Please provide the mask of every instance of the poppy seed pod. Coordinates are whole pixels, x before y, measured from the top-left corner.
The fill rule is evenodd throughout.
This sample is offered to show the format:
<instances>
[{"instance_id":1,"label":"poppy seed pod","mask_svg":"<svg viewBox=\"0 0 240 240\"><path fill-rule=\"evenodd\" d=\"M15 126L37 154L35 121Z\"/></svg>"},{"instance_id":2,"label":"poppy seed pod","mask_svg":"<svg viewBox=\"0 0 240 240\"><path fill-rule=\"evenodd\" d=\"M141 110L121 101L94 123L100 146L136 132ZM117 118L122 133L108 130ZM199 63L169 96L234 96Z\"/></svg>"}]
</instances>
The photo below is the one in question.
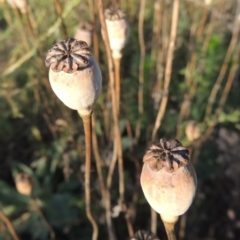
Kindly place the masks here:
<instances>
[{"instance_id":1,"label":"poppy seed pod","mask_svg":"<svg viewBox=\"0 0 240 240\"><path fill-rule=\"evenodd\" d=\"M110 45L110 47L112 51L113 58L121 58L121 51L125 46L129 38L129 25L125 18L125 15L122 10L118 9L106 9L105 12L105 19Z\"/></svg>"},{"instance_id":2,"label":"poppy seed pod","mask_svg":"<svg viewBox=\"0 0 240 240\"><path fill-rule=\"evenodd\" d=\"M200 127L199 123L193 120L192 120L190 121L189 121L185 129L185 133L189 141L191 142L199 138L201 133Z\"/></svg>"},{"instance_id":3,"label":"poppy seed pod","mask_svg":"<svg viewBox=\"0 0 240 240\"><path fill-rule=\"evenodd\" d=\"M196 174L194 169L189 161L189 151L177 140L172 140L166 141L160 138L160 142L156 144L152 144L147 150L143 159L144 164L143 167L140 180L144 195L152 208L161 215L162 220L166 222L175 222L179 216L186 212L190 206L194 198L196 190L197 180Z\"/></svg>"},{"instance_id":4,"label":"poppy seed pod","mask_svg":"<svg viewBox=\"0 0 240 240\"><path fill-rule=\"evenodd\" d=\"M88 115L92 111L92 107L99 95L101 90L102 81L102 77L100 69L97 63L91 54L91 51L86 42L81 41L70 38L66 41L62 41L56 44L48 51L47 56L45 62L46 66L49 67L49 78L51 86L53 90L58 97L65 105L74 110L78 110L81 115Z\"/></svg>"},{"instance_id":5,"label":"poppy seed pod","mask_svg":"<svg viewBox=\"0 0 240 240\"><path fill-rule=\"evenodd\" d=\"M89 23L81 23L78 27L74 37L75 39L83 41L87 43L89 47L90 45L91 47L92 41L92 25Z\"/></svg>"},{"instance_id":6,"label":"poppy seed pod","mask_svg":"<svg viewBox=\"0 0 240 240\"><path fill-rule=\"evenodd\" d=\"M22 13L26 13L27 9L27 4L26 0L7 0L8 4L13 8L19 8Z\"/></svg>"},{"instance_id":7,"label":"poppy seed pod","mask_svg":"<svg viewBox=\"0 0 240 240\"><path fill-rule=\"evenodd\" d=\"M16 188L18 192L24 195L30 196L32 192L32 186L33 188L32 181L29 175L25 173L20 173L22 174L18 174L15 178L15 182Z\"/></svg>"}]
</instances>

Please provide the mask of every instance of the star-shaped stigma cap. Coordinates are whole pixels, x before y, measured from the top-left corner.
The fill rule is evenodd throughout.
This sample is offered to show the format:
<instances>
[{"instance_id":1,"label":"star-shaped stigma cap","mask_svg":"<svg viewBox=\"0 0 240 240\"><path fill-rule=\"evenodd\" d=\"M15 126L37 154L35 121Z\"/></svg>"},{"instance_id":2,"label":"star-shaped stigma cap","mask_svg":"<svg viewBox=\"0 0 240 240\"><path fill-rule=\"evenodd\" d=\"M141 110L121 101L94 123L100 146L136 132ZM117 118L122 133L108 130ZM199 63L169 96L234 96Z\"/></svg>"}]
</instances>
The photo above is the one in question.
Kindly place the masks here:
<instances>
[{"instance_id":1,"label":"star-shaped stigma cap","mask_svg":"<svg viewBox=\"0 0 240 240\"><path fill-rule=\"evenodd\" d=\"M165 141L167 140L160 139L159 143L153 144L148 148L144 156L143 161L144 163L148 163L150 168L154 171L158 171L163 170L167 172L172 172L177 171L179 167L186 166L189 162L189 152L177 139Z\"/></svg>"},{"instance_id":2,"label":"star-shaped stigma cap","mask_svg":"<svg viewBox=\"0 0 240 240\"><path fill-rule=\"evenodd\" d=\"M72 38L69 38L69 39L65 41L61 41L55 44L48 52L45 61L46 66L49 67L55 72L63 71L67 73L72 73L76 71L87 67L89 63L89 59L92 54L91 50L88 46L86 42Z\"/></svg>"}]
</instances>

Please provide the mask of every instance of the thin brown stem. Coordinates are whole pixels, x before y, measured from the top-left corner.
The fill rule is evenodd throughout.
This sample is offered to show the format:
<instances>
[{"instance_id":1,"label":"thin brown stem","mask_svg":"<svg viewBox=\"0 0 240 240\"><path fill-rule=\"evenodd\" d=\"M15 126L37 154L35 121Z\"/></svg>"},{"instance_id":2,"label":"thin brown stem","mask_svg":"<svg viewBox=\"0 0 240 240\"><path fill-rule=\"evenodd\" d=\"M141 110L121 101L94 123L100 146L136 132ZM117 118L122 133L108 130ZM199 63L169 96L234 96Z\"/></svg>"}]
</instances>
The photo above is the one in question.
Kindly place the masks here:
<instances>
[{"instance_id":1,"label":"thin brown stem","mask_svg":"<svg viewBox=\"0 0 240 240\"><path fill-rule=\"evenodd\" d=\"M176 240L176 237L174 229L175 223L168 223L163 221L165 229L167 234L168 240Z\"/></svg>"},{"instance_id":2,"label":"thin brown stem","mask_svg":"<svg viewBox=\"0 0 240 240\"><path fill-rule=\"evenodd\" d=\"M28 43L27 37L24 26L23 25L21 17L17 8L13 8L13 11L19 25L20 29L19 28L20 33L23 43L25 50L29 50L30 48L29 41Z\"/></svg>"},{"instance_id":3,"label":"thin brown stem","mask_svg":"<svg viewBox=\"0 0 240 240\"><path fill-rule=\"evenodd\" d=\"M180 224L179 239L182 240L183 240L185 236L186 222L187 218L187 214L185 212L185 214L181 216L180 223Z\"/></svg>"},{"instance_id":4,"label":"thin brown stem","mask_svg":"<svg viewBox=\"0 0 240 240\"><path fill-rule=\"evenodd\" d=\"M141 0L140 3L139 15L138 28L139 40L140 50L140 54L139 73L139 80L138 99L138 114L139 114L135 132L135 144L137 144L139 138L141 133L141 128L143 115L144 109L144 94L143 90L144 78L144 69L145 55L145 51L144 30L144 14L145 10L146 0Z\"/></svg>"},{"instance_id":5,"label":"thin brown stem","mask_svg":"<svg viewBox=\"0 0 240 240\"><path fill-rule=\"evenodd\" d=\"M119 175L119 185L120 203L122 207L124 204L124 193L125 189L124 182L124 171L122 151L122 144L121 135L118 116L116 101L115 81L114 76L114 65L112 57L107 30L106 23L104 17L104 11L103 4L102 0L98 0L98 7L101 25L103 30L104 40L105 45L107 54L108 62L109 75L110 79L110 83L112 102L112 110L114 125L114 130L117 148L118 161ZM123 206L122 209L124 209Z\"/></svg>"},{"instance_id":6,"label":"thin brown stem","mask_svg":"<svg viewBox=\"0 0 240 240\"><path fill-rule=\"evenodd\" d=\"M54 0L54 3L56 11L58 15L59 18L60 16L61 20L61 25L63 34L65 39L69 38L68 37L67 28L66 26L63 18L62 15L63 10L61 2L58 0Z\"/></svg>"},{"instance_id":7,"label":"thin brown stem","mask_svg":"<svg viewBox=\"0 0 240 240\"><path fill-rule=\"evenodd\" d=\"M236 75L236 73L239 68L239 58L240 48L240 44L238 44L238 46L237 50L234 55L234 62L230 70L230 72L225 86L221 97L219 103L218 108L221 109L224 105L225 104L227 99L233 83L234 79Z\"/></svg>"},{"instance_id":8,"label":"thin brown stem","mask_svg":"<svg viewBox=\"0 0 240 240\"><path fill-rule=\"evenodd\" d=\"M238 39L240 27L239 28L240 22L240 0L238 0L237 3L237 7L235 20L233 30L232 37L226 54L225 57L224 61L220 70L220 72L216 81L213 87L208 100L208 104L206 110L204 119L206 120L206 119L212 112L213 105L215 101L217 94L220 88L222 82L224 78L227 71L230 60L233 52L236 46Z\"/></svg>"},{"instance_id":9,"label":"thin brown stem","mask_svg":"<svg viewBox=\"0 0 240 240\"><path fill-rule=\"evenodd\" d=\"M121 87L120 72L120 68L121 58L114 58L113 61L114 59L115 75L115 79L116 95L116 100L117 108L118 116L120 112L120 108L121 94Z\"/></svg>"},{"instance_id":10,"label":"thin brown stem","mask_svg":"<svg viewBox=\"0 0 240 240\"><path fill-rule=\"evenodd\" d=\"M101 164L102 161L100 156L99 151L97 140L97 138L95 130L93 130L92 133L93 152L95 158L98 175L99 182L102 198L103 201L105 205L106 213L106 220L108 231L109 239L116 239L115 235L114 234L112 221L111 216L111 207L110 202L109 193L108 189L106 189L103 177L102 169ZM96 122L94 113L92 117L92 128L95 129Z\"/></svg>"},{"instance_id":11,"label":"thin brown stem","mask_svg":"<svg viewBox=\"0 0 240 240\"><path fill-rule=\"evenodd\" d=\"M156 211L152 208L151 209L151 231L154 233L158 232L157 231L157 217L158 215Z\"/></svg>"},{"instance_id":12,"label":"thin brown stem","mask_svg":"<svg viewBox=\"0 0 240 240\"><path fill-rule=\"evenodd\" d=\"M91 161L91 155L92 135L92 129L91 118L91 114L87 115L80 115L80 111L79 114L81 117L83 121L85 138L85 195L86 213L87 217L92 225L93 229L93 231L92 240L97 240L98 236L98 228L97 224L92 215L91 208L91 188L90 181Z\"/></svg>"},{"instance_id":13,"label":"thin brown stem","mask_svg":"<svg viewBox=\"0 0 240 240\"><path fill-rule=\"evenodd\" d=\"M53 240L56 238L55 232L54 231L52 227L46 218L38 204L35 198L31 197L36 211L39 215L44 225L48 230L50 234L50 239Z\"/></svg>"},{"instance_id":14,"label":"thin brown stem","mask_svg":"<svg viewBox=\"0 0 240 240\"><path fill-rule=\"evenodd\" d=\"M162 19L163 7L161 3L161 0L155 0L154 5L154 11L153 28L153 36L152 41L151 58L151 62L155 63L156 61L157 54L159 47L159 41L161 29L162 24L161 23Z\"/></svg>"},{"instance_id":15,"label":"thin brown stem","mask_svg":"<svg viewBox=\"0 0 240 240\"><path fill-rule=\"evenodd\" d=\"M3 0L0 4L1 4L3 9L4 15L6 19L7 24L10 26L14 25L13 24L13 22L9 9L7 5L6 7L6 2L4 1Z\"/></svg>"},{"instance_id":16,"label":"thin brown stem","mask_svg":"<svg viewBox=\"0 0 240 240\"><path fill-rule=\"evenodd\" d=\"M177 35L177 29L179 10L179 0L174 0L173 5L172 21L171 28L170 39L167 56L166 66L165 70L164 89L164 93L158 112L154 127L152 134L152 139L155 139L156 135L157 132L160 127L166 110L168 99L169 85L170 85L172 69L172 65L174 49Z\"/></svg>"},{"instance_id":17,"label":"thin brown stem","mask_svg":"<svg viewBox=\"0 0 240 240\"><path fill-rule=\"evenodd\" d=\"M5 215L3 211L0 209L0 217L2 220L6 225L11 235L14 240L19 240L19 238L14 228L12 223L9 218Z\"/></svg>"},{"instance_id":18,"label":"thin brown stem","mask_svg":"<svg viewBox=\"0 0 240 240\"><path fill-rule=\"evenodd\" d=\"M97 62L99 61L99 49L98 38L97 29L98 21L97 17L96 8L94 4L94 1L92 0L88 0L89 9L90 13L90 17L93 24L93 50L94 56Z\"/></svg>"}]
</instances>

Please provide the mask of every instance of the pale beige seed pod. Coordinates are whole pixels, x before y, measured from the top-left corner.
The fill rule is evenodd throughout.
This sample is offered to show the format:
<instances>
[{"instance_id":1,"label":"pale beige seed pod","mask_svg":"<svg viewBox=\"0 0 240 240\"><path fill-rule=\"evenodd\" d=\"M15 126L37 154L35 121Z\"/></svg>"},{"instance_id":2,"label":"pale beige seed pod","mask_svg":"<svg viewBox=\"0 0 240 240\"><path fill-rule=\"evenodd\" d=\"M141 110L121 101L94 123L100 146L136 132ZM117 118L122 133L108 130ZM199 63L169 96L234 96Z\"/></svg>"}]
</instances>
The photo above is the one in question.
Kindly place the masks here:
<instances>
[{"instance_id":1,"label":"pale beige seed pod","mask_svg":"<svg viewBox=\"0 0 240 240\"><path fill-rule=\"evenodd\" d=\"M102 84L102 76L101 71L97 63L93 57L91 51L86 42L80 41L70 37L67 41L62 41L56 44L48 51L47 56L45 62L47 67L49 67L49 78L51 86L53 90L58 97L64 104L70 108L78 111L82 115L88 115L91 113L93 104L97 99L100 93Z\"/></svg>"},{"instance_id":2,"label":"pale beige seed pod","mask_svg":"<svg viewBox=\"0 0 240 240\"><path fill-rule=\"evenodd\" d=\"M205 5L209 6L210 5L211 5L212 0L204 0Z\"/></svg>"},{"instance_id":3,"label":"pale beige seed pod","mask_svg":"<svg viewBox=\"0 0 240 240\"><path fill-rule=\"evenodd\" d=\"M78 40L80 40L86 42L90 47L92 44L92 33L93 27L92 29L92 24L85 22L83 23L81 23L78 27L75 34L74 38Z\"/></svg>"},{"instance_id":4,"label":"pale beige seed pod","mask_svg":"<svg viewBox=\"0 0 240 240\"><path fill-rule=\"evenodd\" d=\"M186 212L190 206L194 198L197 185L197 179L195 171L189 160L189 152L178 140L172 140L166 141L160 138L160 142L156 144L152 144L147 150L143 159L144 164L143 166L140 180L143 192L148 202L153 209L160 214L163 221L171 223L176 221L178 217Z\"/></svg>"},{"instance_id":5,"label":"pale beige seed pod","mask_svg":"<svg viewBox=\"0 0 240 240\"><path fill-rule=\"evenodd\" d=\"M25 0L7 0L8 4L13 8L19 8L22 13L26 13L27 9L27 1Z\"/></svg>"},{"instance_id":6,"label":"pale beige seed pod","mask_svg":"<svg viewBox=\"0 0 240 240\"><path fill-rule=\"evenodd\" d=\"M118 9L106 9L105 12L105 20L107 28L108 35L113 58L121 58L122 54L121 55L121 51L125 46L128 41L129 37L130 30L129 29L129 25L122 10Z\"/></svg>"},{"instance_id":7,"label":"pale beige seed pod","mask_svg":"<svg viewBox=\"0 0 240 240\"><path fill-rule=\"evenodd\" d=\"M185 129L185 133L189 141L191 142L199 138L201 134L200 124L196 121L193 120L189 121Z\"/></svg>"},{"instance_id":8,"label":"pale beige seed pod","mask_svg":"<svg viewBox=\"0 0 240 240\"><path fill-rule=\"evenodd\" d=\"M15 178L15 182L16 188L18 192L24 195L31 196L32 192L33 185L32 182L31 178L28 174L24 173L19 173L21 174L17 174Z\"/></svg>"}]
</instances>

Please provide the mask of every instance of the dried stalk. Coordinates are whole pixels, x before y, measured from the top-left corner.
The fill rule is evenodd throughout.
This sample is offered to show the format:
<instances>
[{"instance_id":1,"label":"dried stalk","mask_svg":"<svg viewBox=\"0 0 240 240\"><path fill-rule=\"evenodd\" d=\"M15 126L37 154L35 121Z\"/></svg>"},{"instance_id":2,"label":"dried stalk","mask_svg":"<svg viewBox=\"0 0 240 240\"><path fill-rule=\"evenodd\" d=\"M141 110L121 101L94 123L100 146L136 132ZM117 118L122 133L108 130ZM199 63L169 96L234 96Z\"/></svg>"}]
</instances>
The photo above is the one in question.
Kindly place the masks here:
<instances>
[{"instance_id":1,"label":"dried stalk","mask_svg":"<svg viewBox=\"0 0 240 240\"><path fill-rule=\"evenodd\" d=\"M235 77L237 72L239 68L239 57L240 49L240 45L238 42L238 46L236 52L235 50L234 59L233 57L234 62L230 70L230 72L224 89L218 105L218 109L222 109L222 108L225 104L229 94L231 88Z\"/></svg>"},{"instance_id":2,"label":"dried stalk","mask_svg":"<svg viewBox=\"0 0 240 240\"><path fill-rule=\"evenodd\" d=\"M168 95L170 82L171 78L172 68L173 55L176 39L177 33L177 29L179 10L179 0L174 0L173 5L172 21L171 28L170 39L167 56L166 66L165 70L164 87L164 94L161 101L157 116L152 134L152 139L155 139L156 135L157 132L161 125L161 123L165 113L168 100Z\"/></svg>"},{"instance_id":3,"label":"dried stalk","mask_svg":"<svg viewBox=\"0 0 240 240\"><path fill-rule=\"evenodd\" d=\"M118 116L120 112L120 108L121 94L121 87L120 68L121 58L115 58L113 59L114 63L115 73L115 77L116 85L115 83L116 91L116 100L117 108Z\"/></svg>"},{"instance_id":4,"label":"dried stalk","mask_svg":"<svg viewBox=\"0 0 240 240\"><path fill-rule=\"evenodd\" d=\"M9 10L8 6L6 6L6 2L5 1L1 1L0 3L2 6L5 18L6 18L6 21L9 26L12 26L13 25L13 21Z\"/></svg>"},{"instance_id":5,"label":"dried stalk","mask_svg":"<svg viewBox=\"0 0 240 240\"><path fill-rule=\"evenodd\" d=\"M110 78L110 84L112 100L114 128L115 136L117 147L118 162L119 172L119 183L120 203L123 210L124 208L124 190L124 173L123 162L122 149L121 132L120 132L118 116L116 105L116 98L114 72L114 66L109 41L105 19L104 20L103 4L102 0L98 0L98 6L101 25L103 29L103 31L105 42L104 40L107 53L108 61L109 74ZM128 219L125 220L128 221Z\"/></svg>"},{"instance_id":6,"label":"dried stalk","mask_svg":"<svg viewBox=\"0 0 240 240\"><path fill-rule=\"evenodd\" d=\"M91 158L92 138L92 134L91 115L93 114L83 116L79 114L83 121L85 138L85 195L86 213L87 217L91 223L93 228L93 231L92 240L97 240L98 238L98 228L97 224L92 215L91 210L91 189L90 180L91 162Z\"/></svg>"},{"instance_id":7,"label":"dried stalk","mask_svg":"<svg viewBox=\"0 0 240 240\"><path fill-rule=\"evenodd\" d=\"M97 25L98 25L96 9L94 6L94 1L92 0L88 0L90 15L91 21L93 24L93 48L94 56L97 62L99 62L99 46L98 42Z\"/></svg>"},{"instance_id":8,"label":"dried stalk","mask_svg":"<svg viewBox=\"0 0 240 240\"><path fill-rule=\"evenodd\" d=\"M152 96L154 99L154 108L157 109L159 105L159 103L161 99L162 87L163 89L164 67L165 63L164 61L166 58L166 51L168 47L168 20L169 12L168 7L167 7L164 5L162 5L162 10L163 14L162 19L162 37L159 37L159 47L157 59L156 70L156 82L152 90L153 93ZM161 45L160 43L161 40Z\"/></svg>"},{"instance_id":9,"label":"dried stalk","mask_svg":"<svg viewBox=\"0 0 240 240\"><path fill-rule=\"evenodd\" d=\"M20 240L14 228L12 223L9 218L5 215L1 209L0 210L0 217L2 220L6 225L11 235L14 240Z\"/></svg>"},{"instance_id":10,"label":"dried stalk","mask_svg":"<svg viewBox=\"0 0 240 240\"><path fill-rule=\"evenodd\" d=\"M195 48L195 51L191 52L190 60L187 65L185 78L185 82L189 92L185 94L184 99L181 105L179 117L177 127L177 132L176 137L180 139L181 132L180 125L184 119L185 119L189 116L190 112L189 110L191 101L195 95L198 83L195 79L195 82L193 78L193 73L196 68L197 60L197 53ZM198 44L201 42L205 28L206 23L208 15L209 8L208 4L205 8L200 21L200 25L196 30L196 24L193 24L192 28L191 29L190 39L196 38L196 43L194 44ZM201 55L204 56L206 52L203 49Z\"/></svg>"},{"instance_id":11,"label":"dried stalk","mask_svg":"<svg viewBox=\"0 0 240 240\"><path fill-rule=\"evenodd\" d=\"M33 198L33 196L31 196L36 212L38 213L43 223L48 230L50 234L50 239L53 240L54 240L56 236L54 231L52 227L47 220L43 213L41 209L38 205L36 199Z\"/></svg>"},{"instance_id":12,"label":"dried stalk","mask_svg":"<svg viewBox=\"0 0 240 240\"><path fill-rule=\"evenodd\" d=\"M210 95L208 100L208 104L206 110L204 119L206 120L206 119L212 112L213 105L215 101L217 94L220 88L222 82L227 71L230 60L233 52L236 46L238 39L240 27L239 28L240 22L240 0L238 0L237 3L237 7L235 20L233 30L232 37L226 54L225 57L224 61L217 79L213 87Z\"/></svg>"},{"instance_id":13,"label":"dried stalk","mask_svg":"<svg viewBox=\"0 0 240 240\"><path fill-rule=\"evenodd\" d=\"M20 29L20 33L22 40L25 50L31 49L30 48L30 47L27 36L25 30L24 26L23 25L21 17L17 8L13 8L13 11L19 25Z\"/></svg>"},{"instance_id":14,"label":"dried stalk","mask_svg":"<svg viewBox=\"0 0 240 240\"><path fill-rule=\"evenodd\" d=\"M62 16L63 10L61 3L59 0L54 0L54 3L56 11L61 20L61 25L63 34L65 39L69 38L68 37L67 28L65 24L64 20Z\"/></svg>"},{"instance_id":15,"label":"dried stalk","mask_svg":"<svg viewBox=\"0 0 240 240\"><path fill-rule=\"evenodd\" d=\"M144 14L145 10L146 0L141 0L140 5L139 15L138 28L139 37L140 53L139 73L139 80L138 99L138 111L139 115L138 120L136 127L135 134L135 143L137 144L139 138L141 133L141 128L143 115L144 109L144 95L143 91L144 77L144 69L145 55L145 51L144 32Z\"/></svg>"},{"instance_id":16,"label":"dried stalk","mask_svg":"<svg viewBox=\"0 0 240 240\"><path fill-rule=\"evenodd\" d=\"M158 40L160 36L161 30L161 23L162 19L163 7L161 3L161 0L155 0L154 5L154 11L153 28L153 36L152 41L151 58L151 62L155 63L156 62L157 52L159 48L159 40Z\"/></svg>"},{"instance_id":17,"label":"dried stalk","mask_svg":"<svg viewBox=\"0 0 240 240\"><path fill-rule=\"evenodd\" d=\"M92 136L93 150L96 162L97 171L98 173L98 178L101 192L103 203L104 201L106 212L106 220L108 231L109 239L113 239L112 240L116 239L113 229L113 226L111 216L111 206L110 202L109 189L106 189L103 177L102 169L101 164L102 160L99 153L97 138L95 128L96 123L95 116L93 113L92 120L92 128L94 129L92 132Z\"/></svg>"},{"instance_id":18,"label":"dried stalk","mask_svg":"<svg viewBox=\"0 0 240 240\"><path fill-rule=\"evenodd\" d=\"M168 240L176 240L176 236L174 230L175 222L174 224L165 222L163 221L165 229L167 234Z\"/></svg>"}]
</instances>

